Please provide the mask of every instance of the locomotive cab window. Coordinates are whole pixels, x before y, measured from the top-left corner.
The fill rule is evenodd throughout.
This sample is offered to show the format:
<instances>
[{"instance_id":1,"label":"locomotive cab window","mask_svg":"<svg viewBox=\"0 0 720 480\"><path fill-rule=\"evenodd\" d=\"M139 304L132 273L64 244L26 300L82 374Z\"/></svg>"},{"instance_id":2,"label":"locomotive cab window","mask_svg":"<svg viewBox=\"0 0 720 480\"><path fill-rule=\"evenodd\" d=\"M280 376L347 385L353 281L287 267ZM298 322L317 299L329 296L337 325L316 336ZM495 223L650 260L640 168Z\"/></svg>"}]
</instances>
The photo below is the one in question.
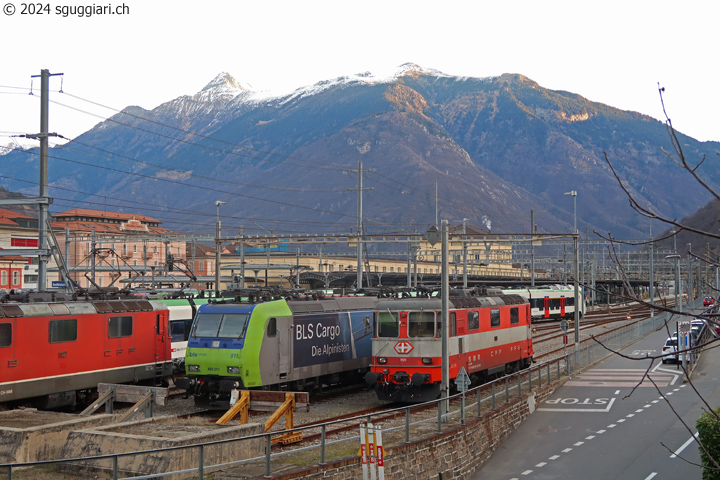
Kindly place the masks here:
<instances>
[{"instance_id":1,"label":"locomotive cab window","mask_svg":"<svg viewBox=\"0 0 720 480\"><path fill-rule=\"evenodd\" d=\"M132 336L132 316L120 316L118 317L110 317L108 327L108 338L114 338L127 337Z\"/></svg>"},{"instance_id":2,"label":"locomotive cab window","mask_svg":"<svg viewBox=\"0 0 720 480\"><path fill-rule=\"evenodd\" d=\"M511 307L510 312L511 324L518 324L519 322L519 308L517 307Z\"/></svg>"},{"instance_id":3,"label":"locomotive cab window","mask_svg":"<svg viewBox=\"0 0 720 480\"><path fill-rule=\"evenodd\" d=\"M184 320L177 320L170 322L170 331L171 341L174 342L186 341L188 340L192 324L192 319L186 319Z\"/></svg>"},{"instance_id":4,"label":"locomotive cab window","mask_svg":"<svg viewBox=\"0 0 720 480\"><path fill-rule=\"evenodd\" d=\"M500 310L498 309L492 309L491 312L491 327L496 327L500 326Z\"/></svg>"},{"instance_id":5,"label":"locomotive cab window","mask_svg":"<svg viewBox=\"0 0 720 480\"><path fill-rule=\"evenodd\" d=\"M0 347L9 347L12 343L12 324L8 323L0 323Z\"/></svg>"},{"instance_id":6,"label":"locomotive cab window","mask_svg":"<svg viewBox=\"0 0 720 480\"><path fill-rule=\"evenodd\" d=\"M240 339L244 338L246 326L249 314L233 314L199 313L196 318L195 326L193 337L231 338L236 339Z\"/></svg>"},{"instance_id":7,"label":"locomotive cab window","mask_svg":"<svg viewBox=\"0 0 720 480\"><path fill-rule=\"evenodd\" d=\"M479 315L478 311L469 311L468 314L468 328L470 331L474 331L479 329Z\"/></svg>"},{"instance_id":8,"label":"locomotive cab window","mask_svg":"<svg viewBox=\"0 0 720 480\"><path fill-rule=\"evenodd\" d=\"M393 313L389 311L381 311L376 313L377 337L385 337L396 338L399 334L399 330L398 313Z\"/></svg>"},{"instance_id":9,"label":"locomotive cab window","mask_svg":"<svg viewBox=\"0 0 720 480\"><path fill-rule=\"evenodd\" d=\"M53 320L49 322L49 343L55 343L68 342L77 340L77 319L67 319L65 320Z\"/></svg>"},{"instance_id":10,"label":"locomotive cab window","mask_svg":"<svg viewBox=\"0 0 720 480\"><path fill-rule=\"evenodd\" d=\"M267 336L270 337L275 337L277 333L276 318L273 317L268 320L267 331Z\"/></svg>"},{"instance_id":11,"label":"locomotive cab window","mask_svg":"<svg viewBox=\"0 0 720 480\"><path fill-rule=\"evenodd\" d=\"M409 312L408 317L408 337L435 337L435 312L419 311L421 312Z\"/></svg>"}]
</instances>

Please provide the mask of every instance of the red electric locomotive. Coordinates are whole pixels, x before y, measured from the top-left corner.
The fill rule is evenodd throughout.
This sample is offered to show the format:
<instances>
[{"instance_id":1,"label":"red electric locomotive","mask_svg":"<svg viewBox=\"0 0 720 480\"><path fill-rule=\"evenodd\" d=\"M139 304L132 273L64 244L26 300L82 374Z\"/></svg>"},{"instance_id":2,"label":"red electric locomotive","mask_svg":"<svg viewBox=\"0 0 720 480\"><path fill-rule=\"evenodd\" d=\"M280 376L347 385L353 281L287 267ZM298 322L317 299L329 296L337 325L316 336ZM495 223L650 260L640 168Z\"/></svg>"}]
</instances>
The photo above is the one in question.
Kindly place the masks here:
<instances>
[{"instance_id":1,"label":"red electric locomotive","mask_svg":"<svg viewBox=\"0 0 720 480\"><path fill-rule=\"evenodd\" d=\"M173 374L170 341L168 330L168 308L164 304L145 300L119 301L82 301L23 303L0 303L0 408L19 404L35 406L42 409L62 408L75 404L78 392L91 392L100 383L122 383L159 382Z\"/></svg>"},{"instance_id":2,"label":"red electric locomotive","mask_svg":"<svg viewBox=\"0 0 720 480\"><path fill-rule=\"evenodd\" d=\"M499 291L480 296L449 296L449 322L443 322L441 315L441 298L417 298L389 299L378 303L375 314L376 332L372 342L372 357L371 370L366 376L367 383L375 388L379 399L403 402L423 402L438 398L441 392L442 368L442 327L448 329L449 377L454 380L463 366L475 385L493 374L516 371L531 365L533 353L530 306L527 300L518 295L504 295Z\"/></svg>"}]
</instances>

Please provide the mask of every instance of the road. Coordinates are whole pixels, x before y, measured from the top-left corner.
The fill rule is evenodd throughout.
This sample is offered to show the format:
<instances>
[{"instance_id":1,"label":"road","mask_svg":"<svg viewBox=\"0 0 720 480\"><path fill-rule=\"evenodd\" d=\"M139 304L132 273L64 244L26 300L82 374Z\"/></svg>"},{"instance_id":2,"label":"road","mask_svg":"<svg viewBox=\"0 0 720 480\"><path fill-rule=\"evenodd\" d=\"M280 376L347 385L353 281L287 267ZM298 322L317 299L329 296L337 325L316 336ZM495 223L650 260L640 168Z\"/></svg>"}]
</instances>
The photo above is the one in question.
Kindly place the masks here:
<instances>
[{"instance_id":1,"label":"road","mask_svg":"<svg viewBox=\"0 0 720 480\"><path fill-rule=\"evenodd\" d=\"M707 408L689 383L683 383L681 372L675 364L654 364L648 379L640 380L652 361L645 359L631 359L613 355L584 372L575 375L561 387L524 422L470 479L475 480L548 479L619 479L648 480L701 478L700 455L697 443L694 439L696 421ZM704 351L691 378L692 384L714 409L720 405L720 372L715 366L720 364L720 347ZM658 331L636 342L620 353L637 358L659 353L667 337L666 331Z\"/></svg>"}]
</instances>

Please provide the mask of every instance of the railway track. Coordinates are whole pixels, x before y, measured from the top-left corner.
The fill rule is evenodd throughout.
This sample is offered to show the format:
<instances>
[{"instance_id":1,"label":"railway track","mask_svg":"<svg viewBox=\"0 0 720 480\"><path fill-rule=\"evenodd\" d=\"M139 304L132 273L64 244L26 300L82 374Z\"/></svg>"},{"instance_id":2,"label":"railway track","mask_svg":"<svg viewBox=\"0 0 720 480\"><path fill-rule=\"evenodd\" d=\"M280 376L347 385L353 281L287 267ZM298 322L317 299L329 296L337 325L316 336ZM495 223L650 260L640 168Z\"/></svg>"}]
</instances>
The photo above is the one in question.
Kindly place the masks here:
<instances>
[{"instance_id":1,"label":"railway track","mask_svg":"<svg viewBox=\"0 0 720 480\"><path fill-rule=\"evenodd\" d=\"M383 413L387 411L404 405L397 404L374 405L357 411L356 406L371 404L372 393L368 394L367 387L357 386L334 389L313 397L312 408L314 414L295 413L296 427L309 427L330 422L338 422L337 424L326 428L325 434L327 438L357 433L357 417L371 417L374 423L394 425L404 422L404 412ZM580 335L587 337L591 334L609 333L647 317L650 309L646 307L635 307L588 313L580 322ZM563 355L562 334L559 321L533 325L533 342L536 348L536 362L543 362ZM194 413L183 415L183 419L198 416L206 417L208 422L213 423L219 417L217 411L200 411ZM319 427L317 430L308 430L303 436L302 443L318 442L322 434ZM428 407L412 407L414 417L421 414L423 408L428 410L427 416L431 419L436 416L436 409ZM250 414L253 421L264 422L268 412ZM491 394L491 388L486 388L480 392L480 399L487 399ZM283 425L279 425L271 430L279 434L283 432ZM348 406L341 413L336 413L341 402ZM342 400L351 398L349 402ZM574 328L571 321L570 329ZM590 340L586 338L580 342Z\"/></svg>"}]
</instances>

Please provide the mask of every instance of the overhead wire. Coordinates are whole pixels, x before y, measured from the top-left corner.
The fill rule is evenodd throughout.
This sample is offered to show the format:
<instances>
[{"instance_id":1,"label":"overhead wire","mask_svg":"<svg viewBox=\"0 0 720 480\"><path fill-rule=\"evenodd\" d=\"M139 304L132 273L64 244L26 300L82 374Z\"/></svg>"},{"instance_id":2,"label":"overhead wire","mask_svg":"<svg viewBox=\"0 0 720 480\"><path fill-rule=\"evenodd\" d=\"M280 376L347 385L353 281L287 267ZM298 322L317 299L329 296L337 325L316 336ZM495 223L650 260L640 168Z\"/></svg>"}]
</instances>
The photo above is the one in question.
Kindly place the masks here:
<instances>
[{"instance_id":1,"label":"overhead wire","mask_svg":"<svg viewBox=\"0 0 720 480\"><path fill-rule=\"evenodd\" d=\"M279 162L286 165L300 166L307 168L319 168L329 170L336 170L351 171L347 167L337 166L339 168L328 168L327 164L322 164L322 166L315 166L320 164L302 159L293 156L285 155L264 151L250 147L214 138L212 136L198 133L163 123L141 116L132 113L125 110L122 111L94 101L66 92L62 92L63 94L81 101L94 105L153 124L172 129L185 134L194 136L211 141L229 145L235 148L240 148L260 153L303 162L310 165L299 165L287 162ZM126 127L131 128L171 140L224 153L262 161L273 161L267 158L260 158L241 154L237 152L220 149L156 132L118 121L112 118L107 118L54 100L50 100L54 103L60 106L102 119L113 122ZM314 190L302 189L293 189L278 187L269 187L245 184L193 174L194 178L215 182L220 182L254 188L309 192L311 193L320 192L337 192L342 191L337 189L326 190L318 189ZM86 147L96 149L108 154L131 160L137 165L153 168L170 172L183 172L180 170L167 168L147 162L138 161L130 157L112 152L74 140L73 142ZM432 194L412 186L403 183L373 171L369 172L391 181L394 184L400 185L414 191L423 192L425 196L422 200L427 201L427 196ZM477 215L477 210L469 211L467 207L442 197L437 197L455 208L460 208L469 214ZM283 204L282 202L247 196L246 197L256 200ZM375 182L388 188L392 188L398 190L397 186L389 185L374 179ZM66 143L64 147L87 154L93 154L90 152L85 152L79 149L70 147ZM316 209L309 207L298 207L317 211L323 213L335 213ZM196 185L179 183L183 185L199 188L205 188ZM125 172L119 171L122 173L144 176L130 172ZM234 194L233 192L224 192L214 189L208 189L210 190ZM57 158L64 161L73 162L72 160L67 159ZM159 180L165 180L155 177L144 177ZM508 215L504 213L497 212L498 215ZM10 88L21 88L28 89L23 87L7 87ZM352 218L354 217L350 215L343 215ZM486 215L493 215L487 211ZM417 195L407 192L418 198ZM373 221L370 219L364 219L367 221ZM86 165L81 162L74 162ZM99 168L107 168L103 167L96 166Z\"/></svg>"},{"instance_id":2,"label":"overhead wire","mask_svg":"<svg viewBox=\"0 0 720 480\"><path fill-rule=\"evenodd\" d=\"M348 168L339 166L335 167L319 166L319 164L305 165L301 165L285 162L281 162L266 158L262 158L250 155L243 154L235 151L218 148L193 142L192 141L164 134L118 121L112 117L107 118L54 100L50 100L51 103L102 119L120 125L154 135L174 141L211 150L222 153L250 159L264 161L286 165L300 166L306 168L314 168L324 170L339 171L344 171ZM241 145L233 144L229 144L237 148L243 148ZM208 139L224 143L230 142L224 142L207 137ZM192 132L181 131L184 133L193 134ZM123 111L119 114L126 114ZM200 134L195 134L201 136Z\"/></svg>"},{"instance_id":3,"label":"overhead wire","mask_svg":"<svg viewBox=\"0 0 720 480\"><path fill-rule=\"evenodd\" d=\"M236 147L250 150L267 155L271 155L312 164L325 166L327 164L322 164L293 156L280 154L273 152L266 151L215 138L209 135L202 134L160 122L112 107L65 92L63 93L73 98L119 113L125 114L147 122L156 124L163 127L170 128L188 134ZM339 165L334 165L340 168L345 168Z\"/></svg>"},{"instance_id":4,"label":"overhead wire","mask_svg":"<svg viewBox=\"0 0 720 480\"><path fill-rule=\"evenodd\" d=\"M355 216L309 207L256 197L239 193L202 186L185 183L165 178L151 176L133 172L128 172L116 169L110 167L94 165L53 155L48 155L48 158L53 158L57 160L98 168L115 172L178 185L204 189L205 190L254 200L267 202L284 206L314 211L320 213L324 213L336 216L342 217L357 218ZM31 153L20 149L20 152L30 154Z\"/></svg>"},{"instance_id":5,"label":"overhead wire","mask_svg":"<svg viewBox=\"0 0 720 480\"><path fill-rule=\"evenodd\" d=\"M197 136L206 139L233 146L234 147L246 149L270 155L276 155L285 158L297 160L309 163L314 163L296 157L278 154L257 149L214 138L208 135L197 133L189 130L183 129L128 112L119 110L115 108L65 92L62 92L66 95L71 97L109 110L136 118L140 120L159 125L160 126L173 129L184 133ZM402 183L378 173L377 175L410 189L422 192L422 190L416 188ZM108 119L120 124L128 126L132 128L139 128L112 119ZM347 167L338 166L340 168L347 171ZM75 108L59 103L57 104L71 108ZM206 146L198 144L199 147L207 148ZM443 199L445 202L452 202L447 199ZM260 188L271 188L269 187L257 187ZM141 130L149 132L148 130L142 129ZM373 170L369 173L376 173ZM384 185L393 188L395 188L388 185Z\"/></svg>"}]
</instances>

